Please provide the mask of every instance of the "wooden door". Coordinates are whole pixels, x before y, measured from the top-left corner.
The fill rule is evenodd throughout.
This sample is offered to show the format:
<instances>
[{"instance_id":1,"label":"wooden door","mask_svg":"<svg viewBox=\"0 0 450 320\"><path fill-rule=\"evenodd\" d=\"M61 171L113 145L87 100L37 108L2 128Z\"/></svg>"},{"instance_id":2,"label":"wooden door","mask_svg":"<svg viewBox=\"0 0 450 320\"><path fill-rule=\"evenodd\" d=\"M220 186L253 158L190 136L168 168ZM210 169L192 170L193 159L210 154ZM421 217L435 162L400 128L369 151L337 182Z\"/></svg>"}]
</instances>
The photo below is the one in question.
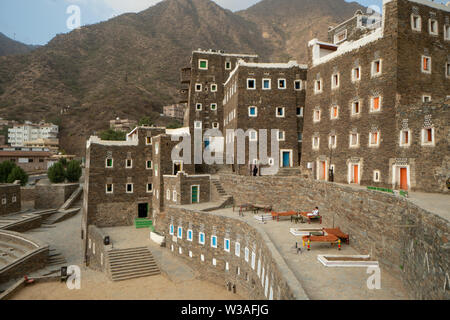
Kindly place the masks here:
<instances>
[{"instance_id":1,"label":"wooden door","mask_svg":"<svg viewBox=\"0 0 450 320\"><path fill-rule=\"evenodd\" d=\"M408 190L407 175L407 168L400 168L400 189L404 190Z\"/></svg>"},{"instance_id":2,"label":"wooden door","mask_svg":"<svg viewBox=\"0 0 450 320\"><path fill-rule=\"evenodd\" d=\"M358 177L359 179L359 167L358 165L354 165L353 168L353 182L356 184L360 183L359 182Z\"/></svg>"}]
</instances>

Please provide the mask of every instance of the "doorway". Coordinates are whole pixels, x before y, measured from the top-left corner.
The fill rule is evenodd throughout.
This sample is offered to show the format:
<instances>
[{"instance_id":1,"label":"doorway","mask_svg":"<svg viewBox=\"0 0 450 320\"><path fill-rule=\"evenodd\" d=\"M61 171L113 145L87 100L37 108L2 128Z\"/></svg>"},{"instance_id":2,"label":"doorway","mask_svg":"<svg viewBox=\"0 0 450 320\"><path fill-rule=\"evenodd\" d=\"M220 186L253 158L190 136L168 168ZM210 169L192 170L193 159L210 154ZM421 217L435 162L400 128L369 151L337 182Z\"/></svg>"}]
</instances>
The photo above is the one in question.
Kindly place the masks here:
<instances>
[{"instance_id":1,"label":"doorway","mask_svg":"<svg viewBox=\"0 0 450 320\"><path fill-rule=\"evenodd\" d=\"M407 172L407 168L400 168L400 189L403 190L408 190L408 185Z\"/></svg>"},{"instance_id":2,"label":"doorway","mask_svg":"<svg viewBox=\"0 0 450 320\"><path fill-rule=\"evenodd\" d=\"M281 162L280 166L284 168L288 167L291 167L293 163L292 158L292 150L280 150Z\"/></svg>"},{"instance_id":3,"label":"doorway","mask_svg":"<svg viewBox=\"0 0 450 320\"><path fill-rule=\"evenodd\" d=\"M359 183L359 165L353 165L353 172L352 179L352 183L357 184Z\"/></svg>"},{"instance_id":4,"label":"doorway","mask_svg":"<svg viewBox=\"0 0 450 320\"><path fill-rule=\"evenodd\" d=\"M193 186L191 186L191 199L192 203L199 203L199 186L197 185Z\"/></svg>"},{"instance_id":5,"label":"doorway","mask_svg":"<svg viewBox=\"0 0 450 320\"><path fill-rule=\"evenodd\" d=\"M138 204L138 218L148 218L148 203L140 203L142 204Z\"/></svg>"},{"instance_id":6,"label":"doorway","mask_svg":"<svg viewBox=\"0 0 450 320\"><path fill-rule=\"evenodd\" d=\"M173 175L177 175L178 172L183 171L183 162L178 161L173 163Z\"/></svg>"},{"instance_id":7,"label":"doorway","mask_svg":"<svg viewBox=\"0 0 450 320\"><path fill-rule=\"evenodd\" d=\"M326 181L327 179L327 161L318 161L318 170L317 174L318 180Z\"/></svg>"}]
</instances>

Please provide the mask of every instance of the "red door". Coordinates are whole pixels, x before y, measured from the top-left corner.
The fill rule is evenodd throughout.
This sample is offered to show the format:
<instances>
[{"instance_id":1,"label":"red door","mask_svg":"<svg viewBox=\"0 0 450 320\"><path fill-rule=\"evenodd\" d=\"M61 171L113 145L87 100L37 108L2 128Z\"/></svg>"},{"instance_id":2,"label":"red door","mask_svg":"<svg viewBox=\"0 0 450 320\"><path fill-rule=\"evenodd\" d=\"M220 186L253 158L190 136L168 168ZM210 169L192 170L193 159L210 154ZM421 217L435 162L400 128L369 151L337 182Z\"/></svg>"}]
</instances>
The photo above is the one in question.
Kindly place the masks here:
<instances>
[{"instance_id":1,"label":"red door","mask_svg":"<svg viewBox=\"0 0 450 320\"><path fill-rule=\"evenodd\" d=\"M359 170L358 165L354 165L353 168L353 181L356 185L357 184L359 183L358 179L359 175Z\"/></svg>"},{"instance_id":2,"label":"red door","mask_svg":"<svg viewBox=\"0 0 450 320\"><path fill-rule=\"evenodd\" d=\"M400 168L400 189L404 190L408 190L407 177L407 168Z\"/></svg>"},{"instance_id":3,"label":"red door","mask_svg":"<svg viewBox=\"0 0 450 320\"><path fill-rule=\"evenodd\" d=\"M326 162L322 162L322 172L323 172L322 176L322 180L326 180Z\"/></svg>"}]
</instances>

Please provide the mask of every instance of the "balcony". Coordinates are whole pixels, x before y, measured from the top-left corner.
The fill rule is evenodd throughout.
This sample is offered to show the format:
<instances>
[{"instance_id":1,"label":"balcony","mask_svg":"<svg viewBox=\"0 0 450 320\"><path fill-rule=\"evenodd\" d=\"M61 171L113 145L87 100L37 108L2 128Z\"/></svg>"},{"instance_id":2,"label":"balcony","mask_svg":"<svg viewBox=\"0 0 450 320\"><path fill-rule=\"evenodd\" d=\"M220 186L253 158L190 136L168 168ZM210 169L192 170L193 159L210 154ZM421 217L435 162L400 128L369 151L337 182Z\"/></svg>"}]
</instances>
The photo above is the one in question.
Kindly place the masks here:
<instances>
[{"instance_id":1,"label":"balcony","mask_svg":"<svg viewBox=\"0 0 450 320\"><path fill-rule=\"evenodd\" d=\"M182 68L181 71L181 83L190 83L191 79L191 68L189 67L187 68Z\"/></svg>"}]
</instances>

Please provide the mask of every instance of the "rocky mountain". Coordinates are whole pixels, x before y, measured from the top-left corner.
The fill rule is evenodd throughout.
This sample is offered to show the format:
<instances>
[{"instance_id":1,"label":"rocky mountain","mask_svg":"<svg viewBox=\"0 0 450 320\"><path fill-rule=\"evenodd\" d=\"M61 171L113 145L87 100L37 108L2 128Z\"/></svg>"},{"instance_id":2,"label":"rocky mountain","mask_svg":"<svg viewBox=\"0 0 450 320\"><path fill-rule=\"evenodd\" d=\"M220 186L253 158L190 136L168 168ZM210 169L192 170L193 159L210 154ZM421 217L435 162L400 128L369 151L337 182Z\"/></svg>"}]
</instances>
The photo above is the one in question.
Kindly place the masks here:
<instances>
[{"instance_id":1,"label":"rocky mountain","mask_svg":"<svg viewBox=\"0 0 450 320\"><path fill-rule=\"evenodd\" d=\"M21 120L49 120L61 125L61 142L66 152L82 154L86 138L94 132L106 128L110 120L116 117L138 119L144 116L151 116L157 123L164 124L168 120L159 117L163 105L176 102L179 83L179 69L188 64L191 51L198 48L222 49L228 52L258 53L263 60L285 60L294 58L301 62L306 61L306 43L313 37L326 35L327 27L351 16L361 6L341 0L264 0L247 10L234 13L221 7L209 0L166 0L138 14L125 14L102 23L83 27L70 33L58 35L46 45L24 55L0 57L0 117Z\"/></svg>"},{"instance_id":2,"label":"rocky mountain","mask_svg":"<svg viewBox=\"0 0 450 320\"><path fill-rule=\"evenodd\" d=\"M29 52L32 51L38 47L38 46L31 45L27 45L23 43L14 40L8 37L2 33L0 31L0 56L11 55L20 54L24 54Z\"/></svg>"}]
</instances>

